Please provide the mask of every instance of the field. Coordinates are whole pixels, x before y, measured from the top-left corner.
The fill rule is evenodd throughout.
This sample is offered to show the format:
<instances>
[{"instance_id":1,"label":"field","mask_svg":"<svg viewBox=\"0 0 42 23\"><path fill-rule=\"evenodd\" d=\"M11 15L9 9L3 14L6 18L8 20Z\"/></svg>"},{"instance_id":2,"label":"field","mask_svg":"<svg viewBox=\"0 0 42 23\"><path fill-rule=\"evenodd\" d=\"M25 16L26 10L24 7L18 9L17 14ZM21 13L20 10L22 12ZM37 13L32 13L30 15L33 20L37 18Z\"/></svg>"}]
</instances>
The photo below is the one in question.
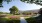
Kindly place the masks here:
<instances>
[{"instance_id":1,"label":"field","mask_svg":"<svg viewBox=\"0 0 42 23\"><path fill-rule=\"evenodd\" d=\"M20 23L20 17L24 17L26 19L27 22L32 22L35 21L35 18L32 18L32 15L12 15L12 14L2 14L0 15L0 19L3 22L5 21L6 23L8 22L8 23L14 22L14 23ZM6 21L8 21L6 22ZM4 17L3 17L4 16Z\"/></svg>"},{"instance_id":2,"label":"field","mask_svg":"<svg viewBox=\"0 0 42 23\"><path fill-rule=\"evenodd\" d=\"M3 15L3 16L5 15L5 16L5 17L2 18L15 18L20 19L20 17L29 18L33 16L31 15L17 15L7 14L7 15L4 14L4 15L2 13L2 15L0 15L1 17Z\"/></svg>"}]
</instances>

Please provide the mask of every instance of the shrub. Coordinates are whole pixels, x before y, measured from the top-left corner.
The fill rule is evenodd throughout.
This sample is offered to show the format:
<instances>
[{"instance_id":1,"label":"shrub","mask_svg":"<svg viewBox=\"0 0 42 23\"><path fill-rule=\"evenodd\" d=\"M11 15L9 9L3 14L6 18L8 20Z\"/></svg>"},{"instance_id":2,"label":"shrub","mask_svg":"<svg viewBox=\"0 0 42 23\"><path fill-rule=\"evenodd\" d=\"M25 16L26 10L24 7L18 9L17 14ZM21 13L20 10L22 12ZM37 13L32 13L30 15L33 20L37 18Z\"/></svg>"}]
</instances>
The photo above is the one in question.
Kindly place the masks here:
<instances>
[{"instance_id":1,"label":"shrub","mask_svg":"<svg viewBox=\"0 0 42 23\"><path fill-rule=\"evenodd\" d=\"M34 18L28 18L25 20L29 23L36 23L36 19Z\"/></svg>"},{"instance_id":2,"label":"shrub","mask_svg":"<svg viewBox=\"0 0 42 23\"><path fill-rule=\"evenodd\" d=\"M11 20L4 18L0 18L0 23L20 23L20 20L16 20L12 19Z\"/></svg>"}]
</instances>

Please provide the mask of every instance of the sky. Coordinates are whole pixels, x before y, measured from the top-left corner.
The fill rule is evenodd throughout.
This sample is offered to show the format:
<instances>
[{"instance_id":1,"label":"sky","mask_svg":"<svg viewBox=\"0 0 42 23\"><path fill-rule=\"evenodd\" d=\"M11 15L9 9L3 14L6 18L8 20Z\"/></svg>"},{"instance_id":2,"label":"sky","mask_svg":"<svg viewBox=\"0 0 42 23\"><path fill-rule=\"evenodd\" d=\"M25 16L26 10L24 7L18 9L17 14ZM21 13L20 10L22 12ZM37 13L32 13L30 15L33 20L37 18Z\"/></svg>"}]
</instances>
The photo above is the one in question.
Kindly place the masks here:
<instances>
[{"instance_id":1,"label":"sky","mask_svg":"<svg viewBox=\"0 0 42 23\"><path fill-rule=\"evenodd\" d=\"M8 2L3 2L3 8L0 8L0 11L5 12L10 12L9 9L10 8L12 8L12 6L16 6L18 9L23 11L28 10L40 9L42 6L34 4L25 3L20 1L21 0L15 0L13 1L8 4L6 3Z\"/></svg>"}]
</instances>

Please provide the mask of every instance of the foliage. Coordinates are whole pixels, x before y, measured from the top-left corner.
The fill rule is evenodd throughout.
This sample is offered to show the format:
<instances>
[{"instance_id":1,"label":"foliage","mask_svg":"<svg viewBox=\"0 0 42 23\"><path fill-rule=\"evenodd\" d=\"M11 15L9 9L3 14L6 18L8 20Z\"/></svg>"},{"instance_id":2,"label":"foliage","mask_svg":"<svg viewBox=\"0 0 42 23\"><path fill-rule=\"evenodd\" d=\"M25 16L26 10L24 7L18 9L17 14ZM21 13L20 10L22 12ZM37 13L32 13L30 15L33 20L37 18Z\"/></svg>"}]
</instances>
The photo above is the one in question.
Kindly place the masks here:
<instances>
[{"instance_id":1,"label":"foliage","mask_svg":"<svg viewBox=\"0 0 42 23\"><path fill-rule=\"evenodd\" d=\"M41 7L38 13L42 15L42 9Z\"/></svg>"},{"instance_id":2,"label":"foliage","mask_svg":"<svg viewBox=\"0 0 42 23\"><path fill-rule=\"evenodd\" d=\"M42 9L41 7L38 13L41 14L37 17L35 18L38 19L42 20Z\"/></svg>"},{"instance_id":3,"label":"foliage","mask_svg":"<svg viewBox=\"0 0 42 23\"><path fill-rule=\"evenodd\" d=\"M27 20L26 18L27 22L32 23L42 23L42 9L41 7L38 13L41 14L39 16L34 18L33 17L31 18L27 18Z\"/></svg>"},{"instance_id":4,"label":"foliage","mask_svg":"<svg viewBox=\"0 0 42 23\"><path fill-rule=\"evenodd\" d=\"M15 20L11 19L11 20L4 18L0 18L0 23L20 23L20 20Z\"/></svg>"},{"instance_id":5,"label":"foliage","mask_svg":"<svg viewBox=\"0 0 42 23\"><path fill-rule=\"evenodd\" d=\"M40 5L42 5L42 0L20 0L20 1L28 3L32 3L30 4L34 3Z\"/></svg>"},{"instance_id":6,"label":"foliage","mask_svg":"<svg viewBox=\"0 0 42 23\"><path fill-rule=\"evenodd\" d=\"M0 0L0 7L3 7L2 3L4 2L2 1L6 2L5 1L8 3L12 1L13 0L4 0Z\"/></svg>"},{"instance_id":7,"label":"foliage","mask_svg":"<svg viewBox=\"0 0 42 23\"><path fill-rule=\"evenodd\" d=\"M34 3L42 6L42 0L20 0L20 1L28 3ZM6 1L8 3L12 1L13 0L4 0L0 0L0 7L3 7L2 4L3 1L5 2Z\"/></svg>"},{"instance_id":8,"label":"foliage","mask_svg":"<svg viewBox=\"0 0 42 23\"><path fill-rule=\"evenodd\" d=\"M10 20L8 21L6 22L8 23L20 23L20 20Z\"/></svg>"},{"instance_id":9,"label":"foliage","mask_svg":"<svg viewBox=\"0 0 42 23\"><path fill-rule=\"evenodd\" d=\"M29 23L37 23L37 20L34 18L28 18L25 20Z\"/></svg>"},{"instance_id":10,"label":"foliage","mask_svg":"<svg viewBox=\"0 0 42 23\"><path fill-rule=\"evenodd\" d=\"M3 12L0 12L1 15Z\"/></svg>"},{"instance_id":11,"label":"foliage","mask_svg":"<svg viewBox=\"0 0 42 23\"><path fill-rule=\"evenodd\" d=\"M23 12L24 15L30 15L32 13L28 12Z\"/></svg>"},{"instance_id":12,"label":"foliage","mask_svg":"<svg viewBox=\"0 0 42 23\"><path fill-rule=\"evenodd\" d=\"M11 0L0 0L0 3L2 3L3 1L6 2L4 1L9 2L13 0Z\"/></svg>"},{"instance_id":13,"label":"foliage","mask_svg":"<svg viewBox=\"0 0 42 23\"><path fill-rule=\"evenodd\" d=\"M18 8L15 6L13 6L13 7L9 9L11 14L17 14L18 12Z\"/></svg>"}]
</instances>

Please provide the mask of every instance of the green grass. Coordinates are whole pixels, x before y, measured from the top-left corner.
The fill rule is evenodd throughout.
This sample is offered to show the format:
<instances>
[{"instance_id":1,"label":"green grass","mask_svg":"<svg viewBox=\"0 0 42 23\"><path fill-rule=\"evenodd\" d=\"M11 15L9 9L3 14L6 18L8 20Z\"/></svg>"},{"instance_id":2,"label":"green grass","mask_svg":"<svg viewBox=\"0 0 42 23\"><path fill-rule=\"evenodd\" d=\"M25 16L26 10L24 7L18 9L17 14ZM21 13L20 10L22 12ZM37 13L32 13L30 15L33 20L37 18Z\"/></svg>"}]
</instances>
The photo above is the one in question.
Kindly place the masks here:
<instances>
[{"instance_id":1,"label":"green grass","mask_svg":"<svg viewBox=\"0 0 42 23\"><path fill-rule=\"evenodd\" d=\"M6 18L0 18L1 23L5 23L3 22L9 23L13 23L11 22L16 23L20 23L20 20L16 20L12 19L11 20Z\"/></svg>"}]
</instances>

